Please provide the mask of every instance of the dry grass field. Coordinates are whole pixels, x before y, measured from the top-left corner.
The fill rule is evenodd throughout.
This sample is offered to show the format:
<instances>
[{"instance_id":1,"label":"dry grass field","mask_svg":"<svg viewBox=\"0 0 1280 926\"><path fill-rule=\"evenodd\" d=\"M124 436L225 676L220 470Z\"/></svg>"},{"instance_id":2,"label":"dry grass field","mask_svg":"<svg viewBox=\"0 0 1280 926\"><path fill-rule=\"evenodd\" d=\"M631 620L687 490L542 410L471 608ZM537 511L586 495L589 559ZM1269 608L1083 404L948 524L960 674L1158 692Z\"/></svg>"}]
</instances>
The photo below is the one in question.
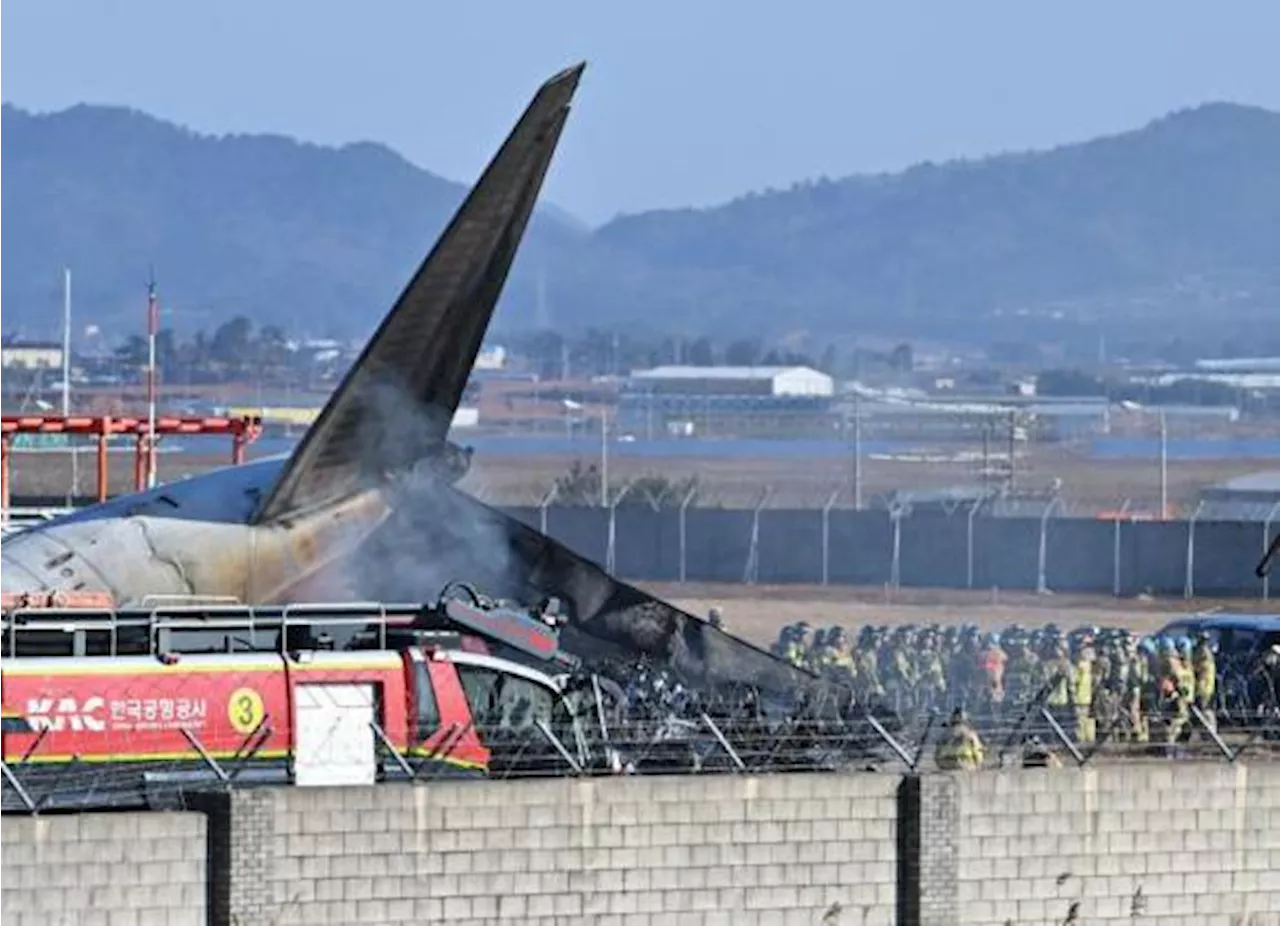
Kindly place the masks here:
<instances>
[{"instance_id":1,"label":"dry grass field","mask_svg":"<svg viewBox=\"0 0 1280 926\"><path fill-rule=\"evenodd\" d=\"M610 483L619 486L641 475L658 474L674 479L698 477L700 503L728 507L752 507L768 485L771 507L820 507L839 489L838 508L851 505L851 461L825 459L811 461L695 459L649 460L618 456L610 461ZM1059 479L1067 510L1085 514L1117 508L1124 499L1131 500L1133 508L1152 510L1158 507L1158 467L1155 460L1094 461L1060 447L1037 447L1018 463L1017 485L1040 489ZM478 456L461 487L482 499L495 504L536 505L556 479L567 471L574 458ZM978 483L980 477L973 463L920 463L867 459L863 466L863 503L872 504L893 490ZM13 457L13 493L15 498L64 495L73 484L70 455L51 452L14 452ZM1192 504L1204 486L1240 475L1276 467L1275 461L1259 460L1172 461L1169 467L1169 497L1174 505ZM210 450L226 450L215 454L176 453L159 455L160 481L184 478L228 463L230 452L229 440L209 438ZM132 452L112 452L109 469L111 494L132 489ZM79 454L77 494L90 495L96 490L93 455L88 450Z\"/></svg>"},{"instance_id":2,"label":"dry grass field","mask_svg":"<svg viewBox=\"0 0 1280 926\"><path fill-rule=\"evenodd\" d=\"M771 507L821 507L835 490L842 490L836 506L851 506L852 463L848 460L820 459L810 461L694 459L646 460L622 457L610 460L611 480L621 485L638 476L657 473L672 479L697 478L703 503L733 507L752 507L766 485L771 489ZM1045 488L1060 479L1063 499L1069 509L1091 512L1116 509L1127 498L1135 508L1158 509L1159 471L1157 460L1122 460L1099 462L1061 448L1043 447L1018 460L1017 485L1026 488ZM463 486L484 498L535 505L556 477L564 473L572 460L553 457L520 458L478 457ZM870 504L892 491L979 483L979 467L970 463L917 463L866 458L862 467L864 503ZM1276 467L1275 461L1239 460L1172 461L1168 471L1170 501L1176 505L1193 505L1203 487L1234 477Z\"/></svg>"},{"instance_id":3,"label":"dry grass field","mask_svg":"<svg viewBox=\"0 0 1280 926\"><path fill-rule=\"evenodd\" d=\"M853 629L865 624L885 625L974 623L985 628L1000 628L1016 623L1031 627L1055 622L1064 629L1084 625L1125 626L1140 632L1153 632L1180 614L1216 609L1280 615L1280 601L1184 599L1126 599L1081 595L1042 596L1027 592L974 592L931 589L900 589L805 586L766 586L660 583L640 583L643 588L694 614L705 615L712 606L720 607L730 632L761 645L772 643L781 627L804 619L814 626L838 625Z\"/></svg>"},{"instance_id":4,"label":"dry grass field","mask_svg":"<svg viewBox=\"0 0 1280 926\"><path fill-rule=\"evenodd\" d=\"M1063 626L1121 624L1143 631L1155 630L1176 614L1211 608L1280 612L1280 605L1255 601L1116 600L1110 597L906 589L786 586L643 584L647 589L698 615L719 605L734 633L766 645L783 625L804 619L815 625L976 623L987 627L1057 623ZM849 505L850 461L817 460L804 464L774 460L647 460L619 457L611 461L611 480L620 485L637 476L656 473L675 479L697 476L703 504L747 508L758 500L764 486L771 486L773 507L820 507L836 489L845 489L837 505ZM1131 499L1133 509L1157 509L1158 470L1154 460L1093 461L1058 447L1039 447L1020 460L1019 485L1036 488L1060 478L1067 511L1084 515L1116 508L1122 499ZM535 505L572 462L571 457L478 457L461 487L491 504ZM869 461L864 462L864 499L869 505L892 490L975 483L978 476L971 465ZM1203 487L1236 476L1276 467L1275 461L1259 460L1172 461L1169 468L1169 495L1175 506L1193 502ZM14 496L61 496L71 486L71 461L65 453L14 453ZM160 480L180 479L227 463L229 445L225 455L161 454ZM111 455L111 493L131 491L133 454L120 451ZM87 451L80 456L78 490L85 496L94 492L93 457Z\"/></svg>"}]
</instances>

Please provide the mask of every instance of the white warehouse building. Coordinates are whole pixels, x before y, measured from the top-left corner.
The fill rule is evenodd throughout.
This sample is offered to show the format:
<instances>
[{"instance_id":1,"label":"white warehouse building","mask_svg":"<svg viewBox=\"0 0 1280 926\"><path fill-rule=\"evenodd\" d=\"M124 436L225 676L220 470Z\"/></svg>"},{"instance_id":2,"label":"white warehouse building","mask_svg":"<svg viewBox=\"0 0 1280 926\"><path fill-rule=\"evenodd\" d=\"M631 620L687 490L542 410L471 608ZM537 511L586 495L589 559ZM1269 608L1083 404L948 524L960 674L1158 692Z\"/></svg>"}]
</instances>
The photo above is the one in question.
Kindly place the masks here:
<instances>
[{"instance_id":1,"label":"white warehouse building","mask_svg":"<svg viewBox=\"0 0 1280 926\"><path fill-rule=\"evenodd\" d=\"M730 395L739 396L831 398L834 394L834 382L831 376L811 368L800 366L785 367L765 366L682 366L670 365L632 372L629 385L632 391L656 395Z\"/></svg>"}]
</instances>

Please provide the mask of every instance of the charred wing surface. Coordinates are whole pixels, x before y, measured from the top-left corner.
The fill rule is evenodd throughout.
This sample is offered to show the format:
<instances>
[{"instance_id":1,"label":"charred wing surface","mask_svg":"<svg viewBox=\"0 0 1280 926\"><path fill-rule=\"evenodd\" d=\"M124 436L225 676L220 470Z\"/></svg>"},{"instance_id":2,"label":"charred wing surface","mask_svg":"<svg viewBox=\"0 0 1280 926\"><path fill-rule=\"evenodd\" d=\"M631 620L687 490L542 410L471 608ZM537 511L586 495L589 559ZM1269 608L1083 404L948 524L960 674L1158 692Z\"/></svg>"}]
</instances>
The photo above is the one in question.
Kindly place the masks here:
<instances>
[{"instance_id":1,"label":"charred wing surface","mask_svg":"<svg viewBox=\"0 0 1280 926\"><path fill-rule=\"evenodd\" d=\"M448 485L417 486L412 496L402 496L393 507L395 513L357 554L337 571L339 584L358 598L392 600L429 600L446 582L464 579L491 593L532 601L554 594L566 604L570 621L565 648L588 660L599 658L647 659L670 668L691 685L705 687L728 683L748 684L786 696L829 688L818 678L614 578L599 567L554 540Z\"/></svg>"},{"instance_id":2,"label":"charred wing surface","mask_svg":"<svg viewBox=\"0 0 1280 926\"><path fill-rule=\"evenodd\" d=\"M539 89L529 106L298 448L278 484L254 517L255 523L273 521L380 484L386 475L438 455L446 445L446 435L556 147L584 66L580 65L553 77ZM409 428L403 419L411 408L414 420Z\"/></svg>"},{"instance_id":3,"label":"charred wing surface","mask_svg":"<svg viewBox=\"0 0 1280 926\"><path fill-rule=\"evenodd\" d=\"M559 595L570 603L571 626L575 633L569 647L581 649L584 656L624 653L632 657L639 655L664 664L689 683L701 687L732 683L748 684L780 694L793 694L827 687L815 677L699 619L608 575L604 570L550 538L513 519L506 519L516 561L523 566L525 588L536 596Z\"/></svg>"}]
</instances>

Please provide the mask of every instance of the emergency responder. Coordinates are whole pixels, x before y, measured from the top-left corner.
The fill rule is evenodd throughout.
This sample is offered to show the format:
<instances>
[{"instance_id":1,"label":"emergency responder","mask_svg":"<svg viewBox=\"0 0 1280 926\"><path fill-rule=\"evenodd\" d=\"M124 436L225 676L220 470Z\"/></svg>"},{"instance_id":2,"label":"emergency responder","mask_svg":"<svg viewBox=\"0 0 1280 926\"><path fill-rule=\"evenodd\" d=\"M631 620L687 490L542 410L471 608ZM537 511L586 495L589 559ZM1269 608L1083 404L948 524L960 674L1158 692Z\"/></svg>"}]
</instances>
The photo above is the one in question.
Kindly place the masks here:
<instances>
[{"instance_id":1,"label":"emergency responder","mask_svg":"<svg viewBox=\"0 0 1280 926\"><path fill-rule=\"evenodd\" d=\"M1122 738L1139 743L1147 743L1149 739L1149 730L1143 706L1145 692L1150 684L1150 668L1146 652L1139 649L1137 642L1132 636L1127 636L1123 644L1124 657L1127 668L1121 705L1122 717L1125 722L1122 728Z\"/></svg>"},{"instance_id":2,"label":"emergency responder","mask_svg":"<svg viewBox=\"0 0 1280 926\"><path fill-rule=\"evenodd\" d=\"M1038 735L1032 735L1028 740L1023 753L1023 768L1061 768L1063 764L1056 751L1048 747Z\"/></svg>"},{"instance_id":3,"label":"emergency responder","mask_svg":"<svg viewBox=\"0 0 1280 926\"><path fill-rule=\"evenodd\" d=\"M1086 637L1081 643L1081 648L1074 665L1074 675L1072 687L1072 701L1076 720L1075 729L1076 743L1092 743L1095 737L1095 724L1092 715L1093 693L1093 673L1094 655L1091 637Z\"/></svg>"},{"instance_id":4,"label":"emergency responder","mask_svg":"<svg viewBox=\"0 0 1280 926\"><path fill-rule=\"evenodd\" d=\"M1050 671L1046 681L1050 686L1046 701L1048 707L1059 723L1065 725L1073 703L1073 695L1076 679L1076 670L1071 661L1067 643L1063 640L1058 640L1051 658L1046 663Z\"/></svg>"},{"instance_id":5,"label":"emergency responder","mask_svg":"<svg viewBox=\"0 0 1280 926\"><path fill-rule=\"evenodd\" d=\"M1171 741L1176 743L1181 737L1183 732L1190 724L1192 706L1195 702L1196 690L1196 678L1192 663L1192 645L1189 639L1183 638L1174 667L1177 686L1177 702L1176 717L1178 721L1178 735Z\"/></svg>"},{"instance_id":6,"label":"emergency responder","mask_svg":"<svg viewBox=\"0 0 1280 926\"><path fill-rule=\"evenodd\" d=\"M944 703L947 695L945 667L939 651L939 640L937 634L928 630L921 638L919 684L923 687L924 707L933 708Z\"/></svg>"},{"instance_id":7,"label":"emergency responder","mask_svg":"<svg viewBox=\"0 0 1280 926\"><path fill-rule=\"evenodd\" d=\"M985 679L986 695L994 711L998 711L1005 698L1005 674L1008 657L1000 643L1000 635L994 632L987 635L986 644L981 653L982 672Z\"/></svg>"},{"instance_id":8,"label":"emergency responder","mask_svg":"<svg viewBox=\"0 0 1280 926\"><path fill-rule=\"evenodd\" d=\"M1195 680L1195 702L1201 711L1210 730L1216 730L1216 715L1214 709L1214 698L1216 691L1216 661L1209 635L1203 632L1198 635L1192 655L1192 667Z\"/></svg>"},{"instance_id":9,"label":"emergency responder","mask_svg":"<svg viewBox=\"0 0 1280 926\"><path fill-rule=\"evenodd\" d=\"M827 629L822 638L822 643L816 655L816 665L819 671L826 673L836 673L853 675L853 661L843 629L839 627L832 627Z\"/></svg>"},{"instance_id":10,"label":"emergency responder","mask_svg":"<svg viewBox=\"0 0 1280 926\"><path fill-rule=\"evenodd\" d=\"M1257 691L1261 695L1260 702L1274 706L1280 703L1280 644L1275 644L1268 648L1256 661L1255 665L1249 675L1248 687L1250 691Z\"/></svg>"},{"instance_id":11,"label":"emergency responder","mask_svg":"<svg viewBox=\"0 0 1280 926\"><path fill-rule=\"evenodd\" d=\"M1165 722L1165 744L1171 746L1180 739L1190 719L1189 709L1194 695L1194 675L1182 665L1176 641L1167 638L1163 644L1159 688L1163 718Z\"/></svg>"},{"instance_id":12,"label":"emergency responder","mask_svg":"<svg viewBox=\"0 0 1280 926\"><path fill-rule=\"evenodd\" d=\"M809 625L802 621L792 626L792 631L785 648L785 657L794 667L803 668L808 667L808 643L807 638L809 630Z\"/></svg>"},{"instance_id":13,"label":"emergency responder","mask_svg":"<svg viewBox=\"0 0 1280 926\"><path fill-rule=\"evenodd\" d=\"M946 771L961 770L972 771L980 768L985 758L985 749L977 732L968 724L967 717L963 709L957 708L952 712L949 729L937 745L935 752L935 760L939 769Z\"/></svg>"},{"instance_id":14,"label":"emergency responder","mask_svg":"<svg viewBox=\"0 0 1280 926\"><path fill-rule=\"evenodd\" d=\"M1007 649L1009 657L1005 673L1006 699L1015 703L1024 703L1034 697L1037 688L1036 681L1038 674L1038 660L1027 644L1025 639L1015 627L1011 633Z\"/></svg>"},{"instance_id":15,"label":"emergency responder","mask_svg":"<svg viewBox=\"0 0 1280 926\"><path fill-rule=\"evenodd\" d=\"M855 691L860 701L865 704L873 700L882 699L886 693L880 678L878 645L877 634L872 628L864 627L860 633L854 658Z\"/></svg>"}]
</instances>

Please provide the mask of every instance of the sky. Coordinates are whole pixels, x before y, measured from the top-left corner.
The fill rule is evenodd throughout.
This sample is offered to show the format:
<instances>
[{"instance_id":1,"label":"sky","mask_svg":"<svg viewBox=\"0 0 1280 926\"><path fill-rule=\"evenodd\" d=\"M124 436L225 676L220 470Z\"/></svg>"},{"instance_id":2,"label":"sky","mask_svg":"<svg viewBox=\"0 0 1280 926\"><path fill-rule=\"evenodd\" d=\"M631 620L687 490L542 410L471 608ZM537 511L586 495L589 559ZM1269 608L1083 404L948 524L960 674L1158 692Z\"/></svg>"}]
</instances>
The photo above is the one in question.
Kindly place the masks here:
<instances>
[{"instance_id":1,"label":"sky","mask_svg":"<svg viewBox=\"0 0 1280 926\"><path fill-rule=\"evenodd\" d=\"M125 104L204 132L273 132L321 143L379 140L434 173L469 183L476 177L541 79L582 58L589 65L544 197L595 225L626 211L718 204L747 192L813 177L896 170L915 163L1045 147L1139 127L1157 116L1210 100L1280 107L1280 2L1256 0L1217 4L1193 0L1080 0L1056 5L1010 0L856 2L852 0L698 0L483 2L288 0L193 3L151 0L8 0L2 7L0 93L6 101L44 112L83 102Z\"/></svg>"}]
</instances>

